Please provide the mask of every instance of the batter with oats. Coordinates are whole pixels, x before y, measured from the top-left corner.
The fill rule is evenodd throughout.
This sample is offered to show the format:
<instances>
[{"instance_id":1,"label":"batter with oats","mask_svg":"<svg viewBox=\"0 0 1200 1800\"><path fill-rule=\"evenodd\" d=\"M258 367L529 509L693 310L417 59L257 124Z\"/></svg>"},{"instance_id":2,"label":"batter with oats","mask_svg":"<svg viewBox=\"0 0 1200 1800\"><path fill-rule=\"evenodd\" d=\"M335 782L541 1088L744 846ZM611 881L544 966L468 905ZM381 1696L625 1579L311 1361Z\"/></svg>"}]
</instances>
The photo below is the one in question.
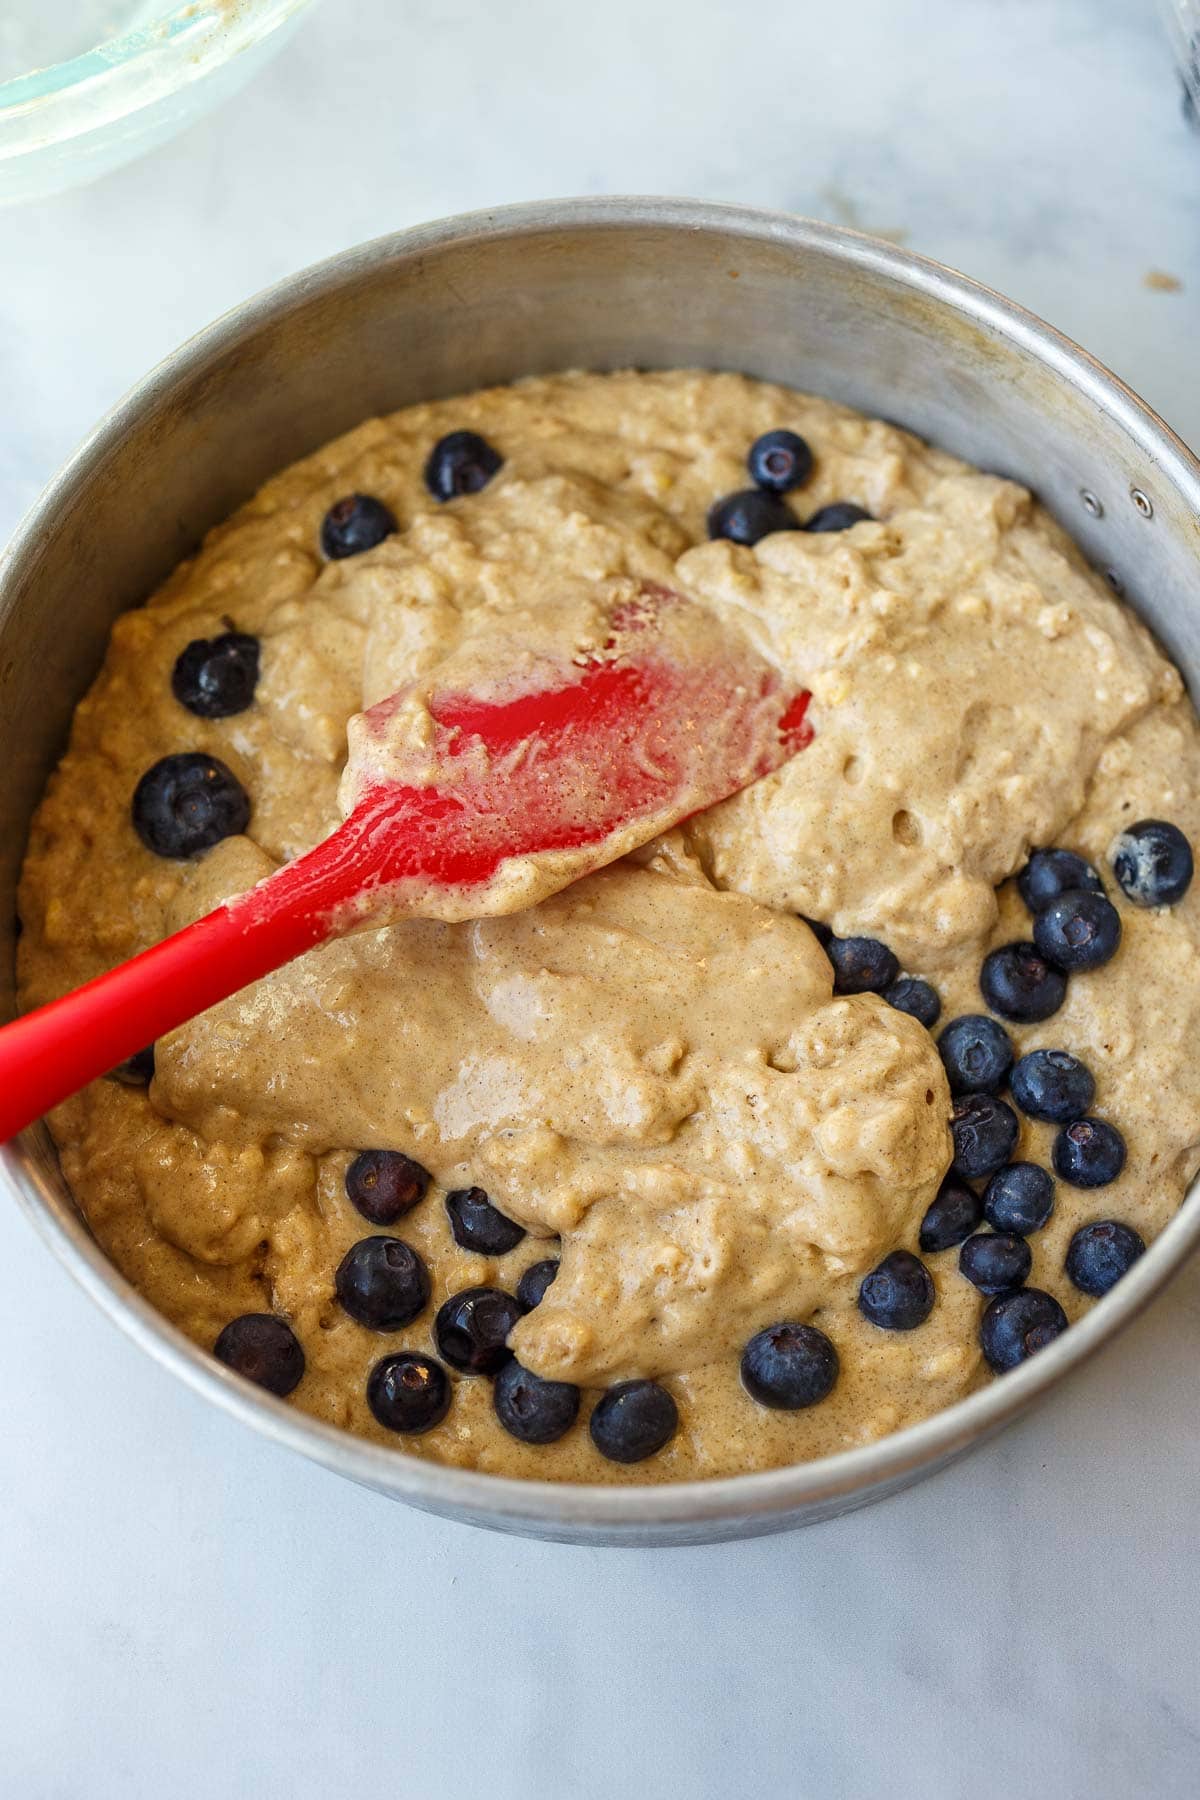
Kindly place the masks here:
<instances>
[{"instance_id":1,"label":"batter with oats","mask_svg":"<svg viewBox=\"0 0 1200 1800\"><path fill-rule=\"evenodd\" d=\"M405 922L327 944L171 1034L51 1115L67 1178L101 1245L154 1306L233 1369L332 1423L451 1465L556 1481L668 1481L768 1468L866 1443L940 1409L1041 1348L1117 1280L1172 1214L1200 1160L1200 903L1189 882L1200 817L1200 735L1178 673L1028 492L833 403L727 373L679 372L557 375L416 407L364 425L270 481L143 607L122 617L35 820L21 882L20 996L27 1008L63 993L250 886L333 831L358 714L443 665L482 669L615 585L651 583L679 591L810 694L811 745L776 773L626 859L520 912L468 923Z\"/></svg>"}]
</instances>

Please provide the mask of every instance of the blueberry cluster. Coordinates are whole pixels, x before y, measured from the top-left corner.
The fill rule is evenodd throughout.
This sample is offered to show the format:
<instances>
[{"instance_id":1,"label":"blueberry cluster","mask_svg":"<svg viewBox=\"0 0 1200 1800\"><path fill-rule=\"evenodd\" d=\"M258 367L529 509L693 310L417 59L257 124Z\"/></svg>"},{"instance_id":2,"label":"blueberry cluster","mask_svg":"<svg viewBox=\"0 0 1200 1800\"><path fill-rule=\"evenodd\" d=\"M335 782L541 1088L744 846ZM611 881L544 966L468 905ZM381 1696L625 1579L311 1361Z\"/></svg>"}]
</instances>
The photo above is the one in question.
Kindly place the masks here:
<instances>
[{"instance_id":1,"label":"blueberry cluster","mask_svg":"<svg viewBox=\"0 0 1200 1800\"><path fill-rule=\"evenodd\" d=\"M951 1019L936 1040L953 1099L953 1164L921 1223L917 1248L931 1256L957 1248L959 1272L988 1300L980 1325L980 1346L994 1371L1011 1369L1066 1329L1066 1316L1054 1297L1026 1285L1033 1263L1028 1238L1047 1224L1054 1210L1056 1177L1084 1190L1115 1181L1126 1163L1126 1143L1114 1123L1091 1115L1096 1083L1088 1068L1065 1050L1039 1047L1019 1057L1008 1031L996 1018L980 1012ZM1018 877L1018 889L1033 918L1032 940L1004 946L984 959L980 987L992 1012L1015 1024L1045 1020L1061 1007L1071 975L1105 966L1119 949L1122 923L1097 870L1071 850L1036 850ZM1177 904L1194 874L1191 847L1176 826L1149 819L1123 831L1113 851L1113 872L1125 896L1141 907ZM874 992L932 1029L942 1012L939 996L927 982L900 974L894 954L876 939L835 936L827 925L808 919L834 968L834 993ZM919 1257L904 1249L893 1251L861 1283L857 1304L870 1323L888 1330L914 1330L930 1315L937 1296L933 1278ZM1075 1287L1093 1297L1107 1292L1146 1248L1140 1235L1124 1222L1101 1219L1076 1230L1065 1257L1065 1272ZM752 1342L743 1360L743 1382L754 1397L776 1406L756 1369L760 1360L770 1369L785 1356L814 1369L815 1350L794 1325L775 1327ZM1032 1119L1058 1125L1049 1169L1015 1158L1021 1130L1016 1108ZM815 1397L823 1397L837 1377L835 1352L827 1384Z\"/></svg>"},{"instance_id":2,"label":"blueberry cluster","mask_svg":"<svg viewBox=\"0 0 1200 1800\"><path fill-rule=\"evenodd\" d=\"M1005 1027L984 1013L950 1020L937 1041L953 1097L953 1165L921 1224L919 1248L932 1254L958 1247L958 1270L989 1300L980 1325L981 1344L987 1361L997 1372L1014 1367L1066 1329L1066 1316L1053 1297L1025 1285L1032 1265L1028 1236L1046 1226L1054 1210L1055 1176L1083 1190L1105 1186L1119 1176L1127 1159L1124 1138L1111 1121L1089 1115L1096 1093L1093 1074L1067 1050L1039 1047L1019 1057ZM1018 889L1033 918L1032 941L1013 943L990 954L983 965L980 988L992 1011L1015 1023L1041 1021L1059 1010L1071 975L1106 965L1119 949L1122 922L1097 870L1071 850L1036 850L1017 878ZM1176 904L1191 882L1191 849L1182 833L1164 821L1144 821L1122 833L1113 855L1113 871L1126 897L1143 906ZM1095 1220L1074 1232L1065 1259L1065 1273L1077 1289L1094 1297L1107 1292L1146 1248L1138 1232L1118 1220ZM1006 1086L1014 1106L1031 1119L1059 1126L1051 1154L1053 1173L1033 1163L1013 1160L1019 1134L1017 1111L999 1094Z\"/></svg>"},{"instance_id":3,"label":"blueberry cluster","mask_svg":"<svg viewBox=\"0 0 1200 1800\"><path fill-rule=\"evenodd\" d=\"M1034 851L1018 878L1018 889L1033 918L1032 941L1019 941L998 948L985 959L979 984L990 1009L1017 1023L1043 1022L1063 1005L1070 975L1100 968L1112 960L1120 946L1122 927L1119 913L1106 894L1099 872L1073 851L1057 848ZM1193 876L1193 856L1187 839L1175 825L1159 820L1143 820L1127 828L1118 838L1112 857L1113 874L1126 897L1140 907L1175 905L1186 892Z\"/></svg>"},{"instance_id":4,"label":"blueberry cluster","mask_svg":"<svg viewBox=\"0 0 1200 1800\"><path fill-rule=\"evenodd\" d=\"M476 493L486 487L504 464L501 454L479 434L469 430L456 430L439 439L428 455L422 475L428 492L439 504ZM328 509L320 530L320 549L327 560L338 561L369 552L400 529L391 508L375 496L354 492L339 499Z\"/></svg>"},{"instance_id":5,"label":"blueberry cluster","mask_svg":"<svg viewBox=\"0 0 1200 1800\"><path fill-rule=\"evenodd\" d=\"M813 452L804 437L786 428L767 432L754 441L747 456L747 468L754 485L718 499L709 510L707 521L708 537L751 546L774 532L802 530L812 533L841 532L873 517L869 512L854 503L843 501L827 504L801 523L783 497L807 484L815 468Z\"/></svg>"},{"instance_id":6,"label":"blueberry cluster","mask_svg":"<svg viewBox=\"0 0 1200 1800\"><path fill-rule=\"evenodd\" d=\"M543 1379L517 1363L507 1341L519 1318L539 1304L559 1271L557 1259L547 1258L526 1267L513 1294L492 1286L472 1286L450 1295L434 1314L430 1335L436 1355L405 1349L386 1354L371 1367L366 1386L367 1405L380 1425L403 1436L424 1433L444 1420L454 1400L450 1373L491 1379L495 1414L506 1432L526 1444L543 1445L561 1438L577 1420L582 1396L574 1384ZM334 1275L334 1294L343 1312L367 1330L387 1335L411 1325L430 1305L432 1285L424 1259L400 1237L381 1231L353 1243ZM610 1460L632 1464L660 1451L678 1429L677 1405L657 1382L634 1379L608 1388L592 1410L588 1430L597 1449ZM291 1392L304 1374L304 1352L287 1321L270 1314L247 1314L225 1326L214 1347L218 1359L280 1397ZM423 1200L432 1181L429 1172L411 1157L392 1149L368 1148L353 1157L344 1176L345 1193L353 1206L372 1226L391 1226ZM515 1247L527 1234L494 1206L481 1188L450 1191L444 1203L454 1242L478 1254L497 1258Z\"/></svg>"},{"instance_id":7,"label":"blueberry cluster","mask_svg":"<svg viewBox=\"0 0 1200 1800\"><path fill-rule=\"evenodd\" d=\"M900 973L898 958L885 943L866 936L837 937L827 924L806 916L804 920L826 953L834 971L834 993L840 995L875 992L896 1010L907 1013L930 1030L941 1013L941 1001L935 989L925 980Z\"/></svg>"}]
</instances>

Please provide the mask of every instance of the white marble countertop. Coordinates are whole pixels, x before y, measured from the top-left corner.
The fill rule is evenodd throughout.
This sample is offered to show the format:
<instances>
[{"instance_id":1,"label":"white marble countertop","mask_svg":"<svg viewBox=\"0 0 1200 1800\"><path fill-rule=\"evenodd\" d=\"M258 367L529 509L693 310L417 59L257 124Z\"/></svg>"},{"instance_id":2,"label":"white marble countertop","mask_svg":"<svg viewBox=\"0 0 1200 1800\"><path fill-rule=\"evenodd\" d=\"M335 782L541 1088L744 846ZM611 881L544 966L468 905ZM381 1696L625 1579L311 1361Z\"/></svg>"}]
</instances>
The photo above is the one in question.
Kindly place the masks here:
<instances>
[{"instance_id":1,"label":"white marble countertop","mask_svg":"<svg viewBox=\"0 0 1200 1800\"><path fill-rule=\"evenodd\" d=\"M802 1534L696 1551L583 1551L491 1536L407 1512L265 1445L177 1386L101 1319L9 1205L0 1205L6 1304L0 1310L0 1793L15 1800L272 1800L385 1792L406 1800L611 1800L626 1796L987 1799L1046 1792L1072 1800L1191 1799L1200 1779L1198 1562L1200 1269L1185 1274L1137 1328L1039 1413L946 1474L884 1505ZM1200 442L1200 365L1196 357L1200 143L1181 124L1174 76L1149 0L865 0L754 11L734 0L614 0L594 10L535 0L492 9L465 0L327 0L259 83L154 158L84 193L0 217L0 537L95 417L155 359L228 305L311 260L401 224L470 207L554 193L661 191L760 202L886 231L1007 291L1080 339Z\"/></svg>"}]
</instances>

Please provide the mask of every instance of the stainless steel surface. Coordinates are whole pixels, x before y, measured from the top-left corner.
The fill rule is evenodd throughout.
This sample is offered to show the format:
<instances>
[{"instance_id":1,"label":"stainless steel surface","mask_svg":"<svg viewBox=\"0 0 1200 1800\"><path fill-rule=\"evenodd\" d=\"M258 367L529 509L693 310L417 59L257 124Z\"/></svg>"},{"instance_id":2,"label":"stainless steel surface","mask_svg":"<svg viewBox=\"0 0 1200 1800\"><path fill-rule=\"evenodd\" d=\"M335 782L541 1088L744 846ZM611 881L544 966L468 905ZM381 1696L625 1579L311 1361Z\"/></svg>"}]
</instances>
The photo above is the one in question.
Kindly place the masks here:
<instances>
[{"instance_id":1,"label":"stainless steel surface","mask_svg":"<svg viewBox=\"0 0 1200 1800\"><path fill-rule=\"evenodd\" d=\"M12 1012L12 890L30 815L118 611L139 602L204 533L273 471L373 412L527 373L570 367L697 365L733 368L818 391L899 421L975 462L1027 481L1158 633L1197 692L1200 681L1200 614L1191 601L1200 535L1200 466L1175 436L1111 374L1029 314L960 276L881 242L796 218L670 199L549 202L451 220L384 239L291 280L223 318L152 373L95 432L34 508L0 563L0 885L4 891L0 1002ZM151 1354L246 1424L363 1484L466 1522L576 1542L667 1544L745 1536L815 1521L882 1497L942 1465L1019 1413L1134 1317L1200 1242L1200 1196L1196 1193L1111 1296L1032 1362L948 1411L879 1443L809 1465L706 1483L629 1490L515 1482L435 1466L340 1433L243 1384L175 1332L118 1276L89 1235L66 1192L46 1133L36 1130L2 1152L17 1196L56 1253L110 1316Z\"/></svg>"}]
</instances>

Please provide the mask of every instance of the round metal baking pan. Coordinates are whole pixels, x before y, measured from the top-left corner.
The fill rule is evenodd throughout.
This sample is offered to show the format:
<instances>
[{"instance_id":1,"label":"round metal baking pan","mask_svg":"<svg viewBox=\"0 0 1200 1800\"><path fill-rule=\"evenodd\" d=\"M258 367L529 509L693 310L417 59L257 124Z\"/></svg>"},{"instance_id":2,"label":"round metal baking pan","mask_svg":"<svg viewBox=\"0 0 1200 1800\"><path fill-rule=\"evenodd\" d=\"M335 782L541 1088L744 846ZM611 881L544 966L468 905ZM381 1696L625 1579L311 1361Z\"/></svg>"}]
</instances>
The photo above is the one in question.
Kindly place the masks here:
<instances>
[{"instance_id":1,"label":"round metal baking pan","mask_svg":"<svg viewBox=\"0 0 1200 1800\"><path fill-rule=\"evenodd\" d=\"M41 497L0 562L0 916L0 1006L12 1013L12 894L30 816L119 612L143 600L208 529L276 470L375 412L531 373L574 367L703 366L735 369L825 394L900 422L971 461L1026 481L1150 625L1196 689L1200 674L1200 614L1193 605L1200 513L1200 467L1179 439L1112 374L1036 318L955 272L878 241L795 217L679 200L619 198L538 203L445 221L379 240L297 276L230 313L154 370L107 418ZM385 1494L466 1522L565 1541L649 1545L724 1539L799 1526L878 1499L943 1465L1014 1417L1117 1334L1177 1270L1200 1237L1200 1200L1196 1192L1114 1292L1031 1362L929 1420L876 1443L812 1463L705 1483L601 1487L513 1481L444 1467L330 1428L238 1380L164 1321L118 1274L88 1232L65 1187L48 1135L39 1127L2 1151L10 1186L51 1247L101 1307L155 1358L251 1428Z\"/></svg>"}]
</instances>

